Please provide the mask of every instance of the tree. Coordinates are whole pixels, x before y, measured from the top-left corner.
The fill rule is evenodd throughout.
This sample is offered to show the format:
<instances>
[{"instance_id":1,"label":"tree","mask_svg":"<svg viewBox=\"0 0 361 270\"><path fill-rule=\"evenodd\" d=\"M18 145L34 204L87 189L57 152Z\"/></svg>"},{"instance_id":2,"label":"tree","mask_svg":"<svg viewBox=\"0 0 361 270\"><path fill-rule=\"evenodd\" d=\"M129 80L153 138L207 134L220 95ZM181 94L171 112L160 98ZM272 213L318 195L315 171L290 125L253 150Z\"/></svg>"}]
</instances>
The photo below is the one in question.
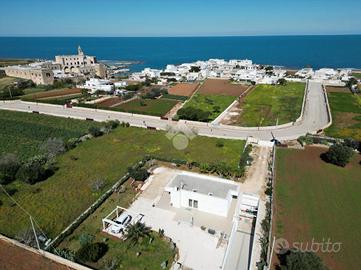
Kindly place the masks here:
<instances>
[{"instance_id":1,"label":"tree","mask_svg":"<svg viewBox=\"0 0 361 270\"><path fill-rule=\"evenodd\" d=\"M99 243L90 243L86 244L79 249L76 253L75 256L77 261L84 262L96 262L105 255L105 254L108 250L108 248L107 244L98 242Z\"/></svg>"},{"instance_id":2,"label":"tree","mask_svg":"<svg viewBox=\"0 0 361 270\"><path fill-rule=\"evenodd\" d=\"M147 170L143 168L135 168L129 167L128 170L129 176L135 179L136 180L141 181L145 181L149 176L149 174Z\"/></svg>"},{"instance_id":3,"label":"tree","mask_svg":"<svg viewBox=\"0 0 361 270\"><path fill-rule=\"evenodd\" d=\"M340 166L344 167L345 166L349 163L353 155L353 149L347 146L340 144L334 144L329 148L328 152L324 153L321 157L327 162Z\"/></svg>"},{"instance_id":4,"label":"tree","mask_svg":"<svg viewBox=\"0 0 361 270\"><path fill-rule=\"evenodd\" d=\"M88 130L89 134L93 136L94 137L98 137L103 135L103 133L100 129L100 128L92 126L92 128L91 126Z\"/></svg>"},{"instance_id":5,"label":"tree","mask_svg":"<svg viewBox=\"0 0 361 270\"><path fill-rule=\"evenodd\" d=\"M44 153L47 155L48 159L52 159L56 157L58 155L65 152L65 145L62 139L60 138L49 138L41 147Z\"/></svg>"},{"instance_id":6,"label":"tree","mask_svg":"<svg viewBox=\"0 0 361 270\"><path fill-rule=\"evenodd\" d=\"M7 184L13 181L20 166L20 163L16 155L12 154L6 154L0 157L0 184Z\"/></svg>"},{"instance_id":7,"label":"tree","mask_svg":"<svg viewBox=\"0 0 361 270\"><path fill-rule=\"evenodd\" d=\"M143 238L148 237L149 237L151 232L151 228L146 226L144 223L138 222L134 224L130 224L130 225L126 227L125 234L126 240L130 243L134 245L138 244Z\"/></svg>"},{"instance_id":8,"label":"tree","mask_svg":"<svg viewBox=\"0 0 361 270\"><path fill-rule=\"evenodd\" d=\"M321 259L315 254L311 252L304 252L296 250L289 250L286 254L282 255L280 255L280 259L281 263L280 268L282 270L327 270L328 268L323 264Z\"/></svg>"},{"instance_id":9,"label":"tree","mask_svg":"<svg viewBox=\"0 0 361 270\"><path fill-rule=\"evenodd\" d=\"M287 80L283 78L280 78L277 83L283 86L287 85Z\"/></svg>"}]
</instances>

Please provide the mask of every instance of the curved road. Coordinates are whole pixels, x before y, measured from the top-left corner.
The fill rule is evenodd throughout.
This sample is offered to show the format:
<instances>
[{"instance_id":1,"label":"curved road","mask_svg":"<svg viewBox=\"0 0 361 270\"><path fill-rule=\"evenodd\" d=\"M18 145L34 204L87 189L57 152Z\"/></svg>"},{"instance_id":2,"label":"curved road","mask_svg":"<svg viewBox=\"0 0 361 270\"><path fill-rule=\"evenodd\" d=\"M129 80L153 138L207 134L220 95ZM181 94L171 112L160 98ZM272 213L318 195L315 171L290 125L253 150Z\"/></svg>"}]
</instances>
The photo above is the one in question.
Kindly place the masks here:
<instances>
[{"instance_id":1,"label":"curved road","mask_svg":"<svg viewBox=\"0 0 361 270\"><path fill-rule=\"evenodd\" d=\"M213 125L210 123L206 123L187 121L182 120L178 122L167 120L163 120L158 117L102 110L75 107L71 108L65 108L64 106L38 103L23 102L18 100L14 101L4 101L0 102L0 109L28 112L36 111L43 114L81 119L89 118L97 121L116 120L128 122L133 126L144 127L151 127L163 130L168 130L171 126L176 130L186 130L193 131L200 135L214 137L234 139L246 139L250 136L260 140L272 140L272 134L279 140L286 140L295 139L307 133L314 133L321 129L325 128L330 122L326 101L321 83L310 81L308 85L303 119L292 126L286 127L260 128L262 129L219 125Z\"/></svg>"}]
</instances>

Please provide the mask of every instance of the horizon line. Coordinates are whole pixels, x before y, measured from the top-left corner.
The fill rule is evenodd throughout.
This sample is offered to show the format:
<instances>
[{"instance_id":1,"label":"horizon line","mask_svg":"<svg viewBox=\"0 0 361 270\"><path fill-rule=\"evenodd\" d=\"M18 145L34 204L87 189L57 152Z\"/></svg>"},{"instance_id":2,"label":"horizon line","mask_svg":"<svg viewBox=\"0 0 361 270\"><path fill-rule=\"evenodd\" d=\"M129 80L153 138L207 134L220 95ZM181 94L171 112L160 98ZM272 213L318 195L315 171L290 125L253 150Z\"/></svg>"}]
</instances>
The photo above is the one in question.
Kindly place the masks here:
<instances>
[{"instance_id":1,"label":"horizon line","mask_svg":"<svg viewBox=\"0 0 361 270\"><path fill-rule=\"evenodd\" d=\"M164 35L156 35L152 36L152 35L146 36L148 35L140 36L130 36L104 35L105 36L97 35L58 35L60 36L52 35L13 35L15 36L9 35L0 35L0 38L209 38L220 37L218 38L225 37L286 37L317 36L360 36L361 33L355 33L351 34L347 33L343 33L341 34L272 34L250 35L173 35L175 36L169 35L170 36Z\"/></svg>"}]
</instances>

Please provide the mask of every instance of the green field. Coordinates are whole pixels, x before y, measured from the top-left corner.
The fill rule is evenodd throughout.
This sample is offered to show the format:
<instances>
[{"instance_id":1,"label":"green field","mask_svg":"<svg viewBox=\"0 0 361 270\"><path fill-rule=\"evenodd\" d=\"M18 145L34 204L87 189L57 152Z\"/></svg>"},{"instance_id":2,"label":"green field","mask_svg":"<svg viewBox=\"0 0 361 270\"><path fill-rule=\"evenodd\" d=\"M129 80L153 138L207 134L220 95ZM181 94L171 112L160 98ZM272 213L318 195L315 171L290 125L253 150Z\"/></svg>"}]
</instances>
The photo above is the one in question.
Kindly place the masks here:
<instances>
[{"instance_id":1,"label":"green field","mask_svg":"<svg viewBox=\"0 0 361 270\"><path fill-rule=\"evenodd\" d=\"M360 175L361 169L361 156L357 154L349 165L345 168L326 163L321 160L320 154L327 150L324 148L309 147L305 150L277 149L275 197L276 207L275 211L276 215L275 233L277 237L285 238L291 242L298 241L311 244L312 238L317 242L323 242L330 238L332 243L341 242L343 247L339 253L319 253L330 269L343 270L358 270L361 263L359 238L360 240L361 214L361 179Z\"/></svg>"},{"instance_id":2,"label":"green field","mask_svg":"<svg viewBox=\"0 0 361 270\"><path fill-rule=\"evenodd\" d=\"M238 121L237 120L237 125L251 127L276 125L278 119L278 124L283 124L295 121L296 119L300 117L305 89L305 84L301 83L289 83L285 86L277 85L258 85L245 97L244 101L241 105L242 112Z\"/></svg>"},{"instance_id":3,"label":"green field","mask_svg":"<svg viewBox=\"0 0 361 270\"><path fill-rule=\"evenodd\" d=\"M222 140L224 147L216 147L218 139L199 136L190 141L189 147L182 151L178 151L167 137L165 132L155 131L138 128L118 128L110 134L84 142L74 149L57 158L59 170L51 177L44 181L31 186L18 181L9 184L8 188L14 188L18 191L13 196L25 209L31 213L50 237L54 237L99 197L101 193L108 189L126 172L127 168L143 158L147 153L167 158L184 159L188 161L195 161L201 163L216 163L221 160L236 168L244 145L244 141ZM0 208L0 232L6 235L14 237L20 231L29 227L29 219L1 193L0 198L3 204ZM20 145L25 138L18 133L28 129L33 131L29 131L30 135L35 132L31 123L38 122L38 130L44 129L45 123L50 123L50 129L58 130L52 126L55 122L62 127L66 124L68 128L74 127L73 122L65 119L61 122L58 118L41 116L32 116L37 120L29 119L30 127L22 123L6 130L7 137L13 136L12 145L13 149L21 149ZM91 186L98 178L104 181L104 188L98 192L93 192ZM8 142L7 151L12 149Z\"/></svg>"},{"instance_id":4,"label":"green field","mask_svg":"<svg viewBox=\"0 0 361 270\"><path fill-rule=\"evenodd\" d=\"M0 78L0 91L2 91L8 86L14 83L17 79L12 77L2 77L4 78Z\"/></svg>"},{"instance_id":5,"label":"green field","mask_svg":"<svg viewBox=\"0 0 361 270\"><path fill-rule=\"evenodd\" d=\"M163 98L159 99L138 99L127 102L116 107L112 108L113 109L120 111L138 114L144 114L156 116L162 116L166 114L178 103L178 101L173 99L168 99Z\"/></svg>"},{"instance_id":6,"label":"green field","mask_svg":"<svg viewBox=\"0 0 361 270\"><path fill-rule=\"evenodd\" d=\"M361 79L361 73L352 73L352 77L353 76L358 79Z\"/></svg>"},{"instance_id":7,"label":"green field","mask_svg":"<svg viewBox=\"0 0 361 270\"><path fill-rule=\"evenodd\" d=\"M50 138L62 138L63 140L67 140L71 138L77 138L85 134L90 126L101 126L101 123L83 121L79 120L54 117L50 116L0 110L0 135L1 139L0 150L0 154L9 153L16 153L21 160L35 155L39 153L39 148L43 142Z\"/></svg>"},{"instance_id":8,"label":"green field","mask_svg":"<svg viewBox=\"0 0 361 270\"><path fill-rule=\"evenodd\" d=\"M209 122L217 118L225 109L230 106L235 99L235 97L234 96L222 95L208 95L197 93L184 105L183 109L184 108L191 107L205 111L209 112L211 113L209 118Z\"/></svg>"},{"instance_id":9,"label":"green field","mask_svg":"<svg viewBox=\"0 0 361 270\"><path fill-rule=\"evenodd\" d=\"M119 269L132 269L136 270L147 269L159 269L162 262L166 260L171 263L175 254L170 248L169 243L160 239L157 233L154 233L152 237L154 237L154 241L149 245L147 241L135 246L129 246L127 242L110 238L107 242L109 249L105 256L95 264L88 265L97 269L102 269L107 261L114 259L120 262ZM67 248L75 251L80 248L79 236L86 233L96 236L95 241L102 241L106 235L101 233L102 219L112 211L114 210L116 206L129 207L136 193L132 187L127 183L125 192L120 194L116 193L113 194L90 216L68 237L60 244L59 248ZM140 251L142 256L137 257L136 253Z\"/></svg>"},{"instance_id":10,"label":"green field","mask_svg":"<svg viewBox=\"0 0 361 270\"><path fill-rule=\"evenodd\" d=\"M332 92L328 94L331 111L333 119L333 123L331 127L326 130L326 135L334 137L345 138L352 138L357 140L361 140L361 95L354 95L350 93Z\"/></svg>"}]
</instances>

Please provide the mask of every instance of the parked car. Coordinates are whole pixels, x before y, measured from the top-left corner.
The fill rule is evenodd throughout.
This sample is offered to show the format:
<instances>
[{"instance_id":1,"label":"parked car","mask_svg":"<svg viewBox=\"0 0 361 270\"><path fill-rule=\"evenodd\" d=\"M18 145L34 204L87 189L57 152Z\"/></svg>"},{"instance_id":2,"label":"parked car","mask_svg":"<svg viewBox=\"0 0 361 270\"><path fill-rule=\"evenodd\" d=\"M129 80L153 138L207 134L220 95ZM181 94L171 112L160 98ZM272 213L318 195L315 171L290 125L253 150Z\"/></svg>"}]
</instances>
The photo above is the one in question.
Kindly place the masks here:
<instances>
[{"instance_id":1,"label":"parked car","mask_svg":"<svg viewBox=\"0 0 361 270\"><path fill-rule=\"evenodd\" d=\"M123 213L113 221L118 225L111 225L110 232L111 230L111 233L117 234L121 233L130 222L131 222L132 218L129 214L125 213Z\"/></svg>"}]
</instances>

